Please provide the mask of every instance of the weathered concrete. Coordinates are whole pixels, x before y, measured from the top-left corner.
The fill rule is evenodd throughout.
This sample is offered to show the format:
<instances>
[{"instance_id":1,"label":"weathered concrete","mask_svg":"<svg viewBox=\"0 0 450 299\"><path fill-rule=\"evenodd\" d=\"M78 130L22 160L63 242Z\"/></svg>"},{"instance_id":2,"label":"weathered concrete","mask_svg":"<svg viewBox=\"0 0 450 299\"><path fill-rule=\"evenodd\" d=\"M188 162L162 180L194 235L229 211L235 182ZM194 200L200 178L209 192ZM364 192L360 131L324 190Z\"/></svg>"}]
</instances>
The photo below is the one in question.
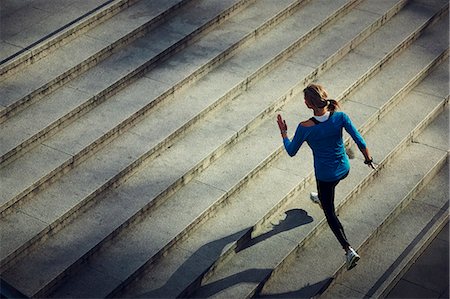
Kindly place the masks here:
<instances>
[{"instance_id":1,"label":"weathered concrete","mask_svg":"<svg viewBox=\"0 0 450 299\"><path fill-rule=\"evenodd\" d=\"M175 8L176 1L160 4L141 1L105 22L119 30L106 30L104 24L90 28L69 43L78 47L69 54L70 45L49 51L47 56L30 65L27 79L20 72L8 78L13 85L0 87L6 102L18 95L19 102L8 102L1 112L6 117L0 131L15 133L0 135L6 153L1 156L0 173L9 183L0 186L2 199L1 234L7 245L1 248L1 277L27 295L61 297L92 297L117 296L172 297L191 294L210 296L243 297L259 290L272 272L267 287L280 277L280 290L298 286L297 276L285 276L291 258L284 259L299 243L304 250L330 248L337 244L329 231L316 224L324 222L322 211L308 199L308 192L315 190L311 154L306 145L294 160L284 155L274 117L280 111L286 117L291 135L299 120L309 118L309 113L304 109L301 89L314 79L324 84L365 135L375 159L383 165L374 177L358 156L353 160L351 177L339 185L337 194L340 212L357 245L376 238L375 232L386 226L386 215L404 215L396 203L400 200L406 204L415 185L448 149L448 130L442 134L449 116L444 107L448 100L448 33L445 1L332 1L187 1ZM343 279L341 256L322 264L321 255L310 257L311 284L300 292L314 294L334 272ZM389 180L396 166L409 171L408 180L398 190L372 189L373 182ZM358 230L353 230L351 218L364 217ZM355 203L370 206L371 215L363 214ZM381 206L372 196L384 197L388 191L392 193ZM63 60L74 57L69 64L59 63L58 52ZM297 296L299 290L291 289L284 295ZM415 165L405 158L408 154L418 161ZM51 76L41 76L39 67ZM334 258L335 251L325 255Z\"/></svg>"},{"instance_id":2,"label":"weathered concrete","mask_svg":"<svg viewBox=\"0 0 450 299\"><path fill-rule=\"evenodd\" d=\"M386 281L390 281L392 275L397 272L396 265L405 266L401 263L410 253L416 244L421 242L422 233L433 228L440 215L448 213L448 163L442 169L411 203L407 205L399 216L393 219L391 223L382 228L376 237L360 252L363 257L353 271L344 273L333 281L333 285L320 297L325 298L347 297L356 291L359 297L378 295L377 289ZM430 289L429 297L439 296L448 286L431 285L425 281L444 281L436 277L445 274L444 268L438 272L439 267L433 267L426 276L422 271L415 279L413 275L403 276L411 281ZM438 252L436 257L439 261L435 264L445 264ZM403 293L397 290L392 292L391 296ZM433 294L432 289L440 291ZM404 291L402 297L408 294Z\"/></svg>"}]
</instances>

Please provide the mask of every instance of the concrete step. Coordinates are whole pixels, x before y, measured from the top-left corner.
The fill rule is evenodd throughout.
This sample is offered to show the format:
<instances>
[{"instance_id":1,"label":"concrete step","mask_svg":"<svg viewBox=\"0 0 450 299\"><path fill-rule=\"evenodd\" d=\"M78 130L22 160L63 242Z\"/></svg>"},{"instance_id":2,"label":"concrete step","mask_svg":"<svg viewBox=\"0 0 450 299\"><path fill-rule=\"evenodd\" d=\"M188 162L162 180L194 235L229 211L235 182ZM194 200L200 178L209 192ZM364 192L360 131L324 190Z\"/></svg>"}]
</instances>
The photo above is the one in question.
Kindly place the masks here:
<instances>
[{"instance_id":1,"label":"concrete step","mask_svg":"<svg viewBox=\"0 0 450 299\"><path fill-rule=\"evenodd\" d=\"M265 250L261 248L255 250L248 254L244 254L240 257L237 257L233 265L236 267L229 266L232 267L222 271L219 270L220 274L211 279L212 278L206 278L206 282L203 283L207 285L209 281L212 283L208 286L204 286L206 287L197 295L202 296L209 296L211 291L215 289L216 292L218 290L214 288L220 288L224 284L223 280L226 276L232 280L231 277L235 278L237 281L237 277L232 275L238 275L237 272L241 271L243 276L246 277L244 273L252 274L253 279L257 280L256 275L260 276L261 281L264 281L264 275L270 272L268 267L264 267L260 264L265 262L273 264L274 256L280 251L272 247ZM251 287L253 280L247 281L245 285L241 285L242 288L237 287L235 289L231 288L232 290L223 293L222 295L225 297L242 297L247 296L243 293L234 293L234 291L243 291L246 285ZM258 256L262 256L271 256L266 260L262 261L258 261ZM266 270L255 273L250 270L256 268L264 269ZM243 261L251 261L255 263L259 263L257 268L254 264L250 265ZM276 244L282 241L278 240L271 244ZM387 148L392 148L385 143L383 143ZM226 264L222 267L226 267L230 264ZM397 115L399 114L393 113L390 115ZM308 198L306 193L304 198ZM407 132L403 132L403 134L408 134ZM437 107L441 108L442 104ZM287 243L283 244L287 247ZM396 149L395 152L396 152L400 149ZM375 150L375 157L377 152ZM423 109L419 112L423 112ZM386 131L385 127L383 131ZM292 237L291 240L295 240ZM212 271L214 274L214 269ZM370 136L367 137L370 139ZM264 253L261 252L264 250Z\"/></svg>"},{"instance_id":2,"label":"concrete step","mask_svg":"<svg viewBox=\"0 0 450 299\"><path fill-rule=\"evenodd\" d=\"M393 219L387 219L386 223L376 233L372 238L365 240L357 251L364 257L353 271L349 272L341 270L334 275L332 283L320 296L320 298L342 298L346 297L363 298L371 297L382 298L389 292L389 286L404 273L404 269L416 258L433 237L448 221L448 155L443 161L442 165L437 164L435 169L429 174L430 182L425 182L422 191L419 185L401 204L405 208L399 207L397 212L393 214ZM448 123L448 108L425 130L424 134L419 136L417 143L433 147L440 143L445 146L446 140L436 143L434 138L437 132L444 133L440 138L448 137L448 131L445 127Z\"/></svg>"},{"instance_id":3,"label":"concrete step","mask_svg":"<svg viewBox=\"0 0 450 299\"><path fill-rule=\"evenodd\" d=\"M435 148L439 144L431 145L412 142L398 154L396 159L383 168L364 190L359 191L357 197L340 209L340 218L352 243L357 247L375 235L373 242L376 243L377 234L384 229L382 224L395 219L396 213L400 213L400 217L408 216L408 211L404 214L401 210L405 204L413 198L424 184L445 164L448 157L447 151ZM370 281L363 280L361 275L355 275L369 269L363 269L364 259L373 260L364 250L361 251L362 257L361 263L351 273L341 269L344 262L341 251L330 230L324 230L307 244L293 251L267 282L258 297L275 297L279 296L306 297L312 297L324 290L329 284L337 270L347 277L352 276L353 281L358 280L360 286L365 284L370 285ZM392 257L389 251L379 250L376 253L376 263L381 262L374 268L382 267L383 259L388 259ZM442 206L433 208L429 207L423 218L435 215ZM425 129L419 136L429 138L428 134L433 131ZM364 297L364 295L352 291L351 297ZM424 224L420 216L415 216L419 219L415 225L419 226ZM398 177L398 169L402 169L406 175ZM434 121L433 126L443 119L438 118ZM339 294L334 293L333 298L340 298ZM389 241L394 247L395 240L391 239ZM395 188L385 188L389 185L395 185ZM440 132L447 136L446 129ZM440 142L447 143L442 137ZM399 250L404 245L398 244ZM441 197L440 202L446 202ZM382 269L375 269L378 273ZM440 124L441 129L445 127Z\"/></svg>"},{"instance_id":4,"label":"concrete step","mask_svg":"<svg viewBox=\"0 0 450 299\"><path fill-rule=\"evenodd\" d=\"M230 55L235 47L253 35L254 29L261 25L258 20L265 24L270 14L291 1L279 2L266 12L253 19L246 30L240 30L235 28L242 24L241 19L257 12L257 6L251 11L246 14L242 14L238 19L223 26L212 32L201 41L181 53L172 60L168 61L109 100L88 113L43 143L16 160L4 166L0 171L9 174L9 179L13 187L9 186L6 190L1 209L2 212L40 188L44 184L61 176L69 169L74 167L132 126L144 118L146 112L155 108L158 103L172 99L175 92L179 93L182 86L195 78L200 76L199 71L205 71L225 58L222 51ZM217 34L227 30L235 33L230 35L227 39L217 40ZM24 165L30 165L27 171L30 175L23 179L18 181L17 176L21 177L24 170ZM180 61L180 72L175 74L171 66L176 61ZM21 138L20 134L11 134L6 126L5 130L9 138ZM183 127L180 120L173 123L175 127L186 129L187 125ZM172 100L170 109L176 109L176 103ZM180 130L172 133L172 138L184 130ZM44 109L47 113L33 111L48 116L48 109ZM67 101L77 101L69 95ZM15 129L19 131L21 126L14 124ZM196 114L192 110L200 107L186 108ZM49 162L48 156L53 157ZM47 105L54 103L48 101ZM167 81L161 84L161 80ZM17 121L27 120L24 118ZM190 62L194 59L195 63Z\"/></svg>"},{"instance_id":5,"label":"concrete step","mask_svg":"<svg viewBox=\"0 0 450 299\"><path fill-rule=\"evenodd\" d=\"M329 230L321 231L312 236L310 232L301 232L293 230L282 234L277 238L265 239L263 234L259 236L255 235L256 240L260 239L264 240L265 244L257 243L243 252L239 252L231 261L222 266L212 278L207 279L197 295L201 297L208 296L227 297L231 296L242 297L255 291L256 284L256 291L269 279L268 287L262 291L262 297L288 296L293 297L310 297L317 293L327 283L331 274L342 265L343 261L339 245ZM440 157L437 151L432 152L427 148L423 147L415 150L404 149L406 157L398 157L385 168L392 170L378 186L377 192L371 188L376 182L376 177L371 181L367 191L358 186L354 189L352 196L358 195L358 202L362 196L366 199L365 205L370 205L370 208L364 208L354 202L342 208L342 202L339 203L340 214L345 227L349 226L349 222L355 222L354 227L346 230L352 243L358 244L368 233L366 225L370 224L372 230L375 221L382 220L392 209L396 204L383 199L383 206L374 204L374 199L387 191L379 186L387 186L401 165L404 170L414 169L415 175L408 176L415 182L402 182L403 186L401 192L408 193L417 182L419 166L415 165L411 167L411 161L421 161L423 166L430 167L447 156L445 151ZM287 247L291 244L296 244L297 240L302 240L281 264L277 264L275 258L280 256L280 250ZM294 211L305 204L296 202L285 206L283 210ZM245 284L234 285L226 280L232 277L238 281L245 281ZM432 156L428 162L423 162L422 156L428 154ZM308 191L298 196L308 201ZM388 199L395 198L395 193L401 190L394 190ZM340 188L348 189L348 184L341 184ZM260 269L265 271L254 272L250 269ZM428 173L428 167L423 173ZM313 212L309 215L315 218ZM252 273L251 280L248 274ZM404 198L400 195L397 199ZM381 171L377 176L381 177ZM319 263L322 267L316 267ZM400 160L403 164L399 165ZM417 147L414 143L413 147Z\"/></svg>"},{"instance_id":6,"label":"concrete step","mask_svg":"<svg viewBox=\"0 0 450 299\"><path fill-rule=\"evenodd\" d=\"M135 140L139 139L133 132L125 138L118 142L116 148L119 152L115 154L125 160L124 163L128 163L133 162L130 167L126 167L123 172L117 171L118 174L113 171L102 174L110 177L112 179L105 183L98 174L91 175L92 169L102 169L105 167L100 163L107 163L112 159L110 154L112 145L103 152L104 158L95 157L91 160L86 162L82 167L68 177L63 178L61 182L54 186L44 191L39 198L33 198L32 203L21 208L21 211L27 211L37 217L34 219L41 219L42 222L32 220L27 216L20 214L4 218L5 223L11 223L17 221L33 221L36 230L29 230L19 238L14 239L9 244L8 249L3 252L6 257L2 259L3 263L7 263L24 249L51 230L65 221L67 221L67 217L75 217L77 213L82 213L78 208L83 205L110 186L118 183L117 178L128 172L146 159L145 158L154 153L153 149L148 153L141 157L137 164L134 160L138 154L137 152L132 158L128 152L125 156L122 151L127 149L123 147L123 144L130 144L130 140ZM70 202L61 203L60 199L61 195L61 190L65 190L70 193L74 185L80 184L80 176L87 181L82 183L83 194L70 195L66 198L72 198ZM45 205L54 200L57 200L59 208L52 216L42 214L39 210L45 209ZM143 124L142 128L153 128L160 123L157 119L149 119L153 124ZM152 140L160 142L159 150L168 146L165 141ZM208 162L208 156L204 161L200 163L198 167L200 168ZM97 187L87 191L91 184L97 184ZM140 144L144 145L149 140L143 141L141 139ZM165 126L162 130L171 129L173 128ZM181 115L174 115L174 120ZM68 204L74 205L69 207L63 206ZM165 107L169 109L177 106ZM162 111L155 111L156 115ZM6 228L4 235L8 235ZM166 110L168 114L171 110ZM180 178L181 183L184 178ZM63 213L63 218L59 213ZM75 200L81 200L76 203ZM15 229L13 226L9 229ZM141 148L134 150L141 150Z\"/></svg>"},{"instance_id":7,"label":"concrete step","mask_svg":"<svg viewBox=\"0 0 450 299\"><path fill-rule=\"evenodd\" d=\"M2 35L0 58L0 77L16 72L25 66L33 63L49 54L63 44L70 41L89 29L112 17L136 1L116 0L97 0L86 3L76 1L59 1L48 3L44 3L37 1L29 1L25 4L11 1L3 1L1 17Z\"/></svg>"},{"instance_id":8,"label":"concrete step","mask_svg":"<svg viewBox=\"0 0 450 299\"><path fill-rule=\"evenodd\" d=\"M124 106L121 102L112 101L112 107L106 108L108 110L107 114L96 111L91 112L91 119L87 118L82 119L73 127L68 128L61 133L63 137L54 137L48 142L44 143L44 148L41 147L15 163L4 168L4 170L10 174L23 173L23 164L31 164L35 168L28 171L34 175L23 181L22 184L16 184L13 189L8 190L11 197L3 207L3 211L11 206L11 205L32 193L35 189L39 189L41 185L63 173L64 170L73 166L90 154L103 143L105 143L119 134L128 125L132 125L129 120L133 121L136 116L143 113L142 109L132 114L130 118L126 119L115 126L110 129L97 130L91 123L98 120L98 115L104 114L101 120L102 124L106 124L116 117L119 118L118 122L123 119L116 113L112 114L108 112L115 111L113 107ZM242 81L236 89L238 90L248 87L251 81L255 80L258 76L267 71L268 65L274 64L273 61ZM55 155L61 157L50 164L49 164L45 154ZM62 154L58 153L52 153L52 149L58 149L73 156L66 157ZM75 142L73 139L80 135L86 136L88 142L84 143L78 138ZM318 31L324 24L320 24L311 31L306 36L311 32ZM282 54L286 52L284 51L274 58L279 61ZM147 80L142 80L144 85L150 84ZM153 102L143 108L153 107ZM71 139L67 141L57 140L60 138ZM234 97L233 93L229 93L227 97ZM20 171L14 171L17 164ZM125 96L129 98L134 95L127 94ZM15 176L12 174L11 179L15 181ZM158 89L152 85L149 89ZM135 97L142 97L142 93L140 93ZM142 89L142 84L135 87ZM37 162L40 155L42 162ZM80 149L77 153L73 148ZM287 52L292 51L292 47L287 50ZM187 125L181 128L183 129L187 128ZM62 143L68 143L68 145L63 145ZM298 47L298 42L294 43ZM216 102L211 107L218 104ZM43 163L46 167L41 167ZM94 131L87 134L88 131ZM226 97L222 97L221 101Z\"/></svg>"},{"instance_id":9,"label":"concrete step","mask_svg":"<svg viewBox=\"0 0 450 299\"><path fill-rule=\"evenodd\" d=\"M181 50L195 39L199 34L225 20L228 15L243 5L246 1L229 0L216 3L209 1L198 7L209 11L200 19L192 20L192 5L188 5L178 10L176 16L173 16L129 45L98 63L95 58L96 67L73 79L69 77L70 83L58 89L14 117L2 124L1 162L6 161L38 142L43 140L79 117L105 101L113 95L142 76L162 60ZM13 78L22 82L27 82L26 78ZM94 36L104 31L90 33ZM37 68L38 73L42 72L42 68ZM49 59L56 60L53 55ZM42 113L47 117L39 117ZM1 89L8 93L7 88ZM74 48L79 50L79 46ZM183 24L180 28L179 24Z\"/></svg>"},{"instance_id":10,"label":"concrete step","mask_svg":"<svg viewBox=\"0 0 450 299\"><path fill-rule=\"evenodd\" d=\"M55 193L53 192L59 192L62 190L60 189L65 189L64 187L59 186L55 188L57 189L53 189L53 191L47 192L48 190L45 191L46 195L43 197L47 196L47 201L52 199L48 199L48 197L52 197ZM48 229L52 229L56 226L53 224L47 227L47 231L44 230L43 233L44 234L49 231L48 230ZM42 219L45 218L47 219L43 222L48 222L48 215L46 216L42 216L42 215L38 218ZM21 210L26 210L31 211L29 209L33 210L34 209L32 206L28 208L26 207ZM107 159L111 159L111 156L110 156L107 151L106 154L105 158ZM127 144L129 140L130 139L123 141L123 139L121 144ZM92 163L85 167L89 167L89 169L92 169ZM74 174L74 177L78 177L80 172ZM61 222L65 220L64 216L62 219L57 220ZM181 181L185 180L182 176ZM37 205L39 205L44 204L42 202ZM146 124L143 128L148 127ZM133 137L132 133L130 138L134 138ZM71 185L72 182L67 184ZM86 178L89 180L92 178ZM95 196L95 191L94 194L92 197ZM69 187L70 186L66 186L66 188ZM33 202L33 204L35 200L34 198ZM13 217L17 216L16 214L15 216L11 216ZM57 198L53 198L56 199L57 201ZM30 230L29 232L26 233L30 233ZM227 144L226 142L225 145ZM31 233L30 236L32 235Z\"/></svg>"},{"instance_id":11,"label":"concrete step","mask_svg":"<svg viewBox=\"0 0 450 299\"><path fill-rule=\"evenodd\" d=\"M238 140L240 139L235 139ZM266 80L266 82L267 82L267 81ZM244 129L244 131L245 131L245 130ZM201 134L201 133L200 132L200 134ZM206 164L205 163L205 165L206 165ZM141 182L142 182L142 181L141 180Z\"/></svg>"},{"instance_id":12,"label":"concrete step","mask_svg":"<svg viewBox=\"0 0 450 299\"><path fill-rule=\"evenodd\" d=\"M1 65L0 78L1 93L0 112L0 123L4 121L33 103L50 94L66 83L89 69L112 54L141 36L166 19L188 1L173 0L169 1L155 1L151 4L143 2L134 3L138 1L115 0L106 2L105 5L83 17L62 27L54 33L35 45L31 45L31 49L25 48L25 52L13 56ZM111 28L115 28L114 32Z\"/></svg>"},{"instance_id":13,"label":"concrete step","mask_svg":"<svg viewBox=\"0 0 450 299\"><path fill-rule=\"evenodd\" d=\"M206 82L203 81L198 87L198 90L194 90L191 95L181 94L174 103L172 103L168 106L163 107L164 110L156 110L153 115L164 114L171 114L171 110L175 109L180 108L180 105L184 105L187 112L188 110L194 108L198 110L192 111L192 115L188 115L185 117L191 117L200 111L209 111L207 106L200 109L196 106L192 107L192 103L186 103L184 100L185 97L198 97L197 94L205 94L205 86L216 85L213 81L209 80ZM135 128L133 129L133 133L147 136L155 133L143 131L148 129L145 128L154 128L160 126L158 118L153 118L150 114L148 122L140 126L143 129ZM169 131L167 136L176 135L182 132L187 128L182 125L185 122L189 123L190 122L189 118L182 119L179 114L173 116L173 121L169 122L176 128L177 125L182 127L174 132ZM63 145L59 144L58 140L54 141L53 137L48 145L53 148L57 148L64 152L69 152L74 149L76 150L79 145L80 140L78 138L77 143L70 143L67 145ZM170 138L165 138L161 141L159 136L152 137L153 142L161 142L155 147L161 149L169 145ZM76 136L83 135L83 128L86 136L86 130L88 130L92 123L88 121L84 120L82 123L88 124L81 128L78 134L76 130L72 130L72 134ZM224 75L223 69L219 69L215 74L214 79L217 82L223 82L223 76L227 76L227 74ZM242 74L243 76L242 85L250 86L245 83L247 79L246 74ZM163 131L168 129L172 131L172 128L165 125L159 129ZM13 168L5 168L5 172L10 174L15 172L10 170ZM247 56L244 55L238 58L240 61L245 60ZM17 163L18 167L19 168L27 163ZM228 65L224 65L225 69L237 61L231 63ZM36 165L36 158L30 160L30 164L32 160ZM231 82L230 88L237 83ZM157 150L153 149L152 150L149 155L155 152ZM103 122L107 122L108 118L106 116ZM42 164L49 163L44 160ZM147 90L144 90L143 93L147 94ZM218 91L215 88L214 92ZM139 87L143 88L141 84ZM69 135L70 138L74 136ZM85 151L84 148L81 152ZM147 80L143 82L149 82ZM162 133L159 130L158 133ZM17 171L18 174L21 171ZM192 86L190 89L193 90ZM79 177L78 173L76 176ZM237 78L235 72L235 77ZM214 104L213 106L218 104ZM193 119L195 120L195 116Z\"/></svg>"},{"instance_id":14,"label":"concrete step","mask_svg":"<svg viewBox=\"0 0 450 299\"><path fill-rule=\"evenodd\" d=\"M190 240L183 241L183 245L177 246L177 248L171 249L179 253L178 259L175 257L171 257L171 253L161 261L154 265L155 260L151 259L149 260L148 264L144 265L138 272L145 273L145 271L150 271L152 273L142 278L140 287L136 287L136 284L132 284L128 290L131 297L139 295L139 291L142 291L141 295L144 294L159 297L170 294L170 296L176 296L180 289L180 285L188 283L185 276L192 272L196 271L198 276L205 269L200 266L207 267L211 261L209 258L208 261L202 261L196 258L201 258L209 250L215 250L210 247L221 246L219 245L211 245L207 243L209 242L201 243L205 246L198 245L194 250L191 246L197 246L195 245L189 244L193 238L199 238L198 236L208 235L208 239L212 237L211 232L219 231L231 227L228 231L230 236L225 238L228 234L226 232L220 233L220 236L216 235L218 241L216 242L212 239L209 239L212 244L226 244L235 240L246 232L241 230L246 227L240 227L240 230L236 229L232 232L236 225L232 225L223 217L215 217L214 220L208 221L204 229L200 228L201 232L197 234L196 232L188 235ZM235 164L244 165L244 161L240 160L234 163L231 158L220 164L225 166L217 167L223 171L223 179L213 179L212 184L219 188L224 181L234 177L236 178L242 176L234 170L237 168ZM167 209L167 212L161 212L165 215L172 213L178 215L186 213L187 207L181 204L181 200L186 199L191 193L199 194L203 194L204 190L202 187L198 187L197 192L193 192L191 188L197 188L192 183L189 193L184 193L180 190L180 195L176 196L180 202L171 204L167 204L167 208L160 208L164 211ZM126 244L130 245L130 251L132 251L131 247L145 248L144 242L143 238L139 238L140 234L136 233L133 237L126 238L126 237L121 238L119 247L118 251L124 248ZM115 253L105 254L104 260L109 258L105 256L109 256L110 261L107 269L111 270L106 272L105 267L106 261L103 262L102 266L100 262L95 263L96 269L101 269L105 272L112 273L118 273L123 270L116 268L120 265L114 265L112 256L118 256L119 252L115 251ZM163 224L156 225L154 221L149 220L139 228L133 227L133 230L140 231L148 231L153 225L165 231L161 234L168 235L167 228L162 227L169 222L173 222L166 219L162 220ZM273 195L279 188L269 183L267 187L262 191L258 192L258 195L266 193ZM209 171L214 167L212 166L201 175L201 177L213 177L213 175L217 176L217 172L215 173ZM188 261L186 261L187 256L187 252L197 252L203 252L197 256L197 253ZM239 206L237 209L244 210L248 209L248 203ZM230 188L227 195L225 194L226 198L232 195L235 188ZM253 198L260 198L260 196L251 195L251 192L246 195ZM232 215L229 210L225 210L223 215ZM251 213L246 214L246 218L252 216L252 213L256 213L253 209ZM242 223L241 219L232 218L238 223ZM162 250L162 252L158 252L157 255L164 255L166 251ZM58 296L65 294L63 290L57 293ZM80 281L76 283L72 279L70 283L78 285ZM84 277L88 272L88 270L79 276ZM270 133L260 134L261 135L273 135L274 132ZM264 185L265 187L270 179L266 179ZM174 212L179 205L180 212ZM219 250L219 255L222 248L215 248L216 250L215 251ZM236 152L244 152L247 150L243 149ZM159 290L157 286L158 284L162 287ZM153 213L148 216L152 218ZM302 160L303 164L309 160L304 161ZM256 179L252 177L251 180L253 181ZM209 186L212 183L207 181ZM202 200L198 201L201 202L204 200L202 195ZM297 172L301 171L301 166L299 171L297 168ZM277 184L282 184L278 180ZM147 289L147 293L142 290ZM297 165L302 165L302 163L298 163ZM256 192L254 187L252 191ZM154 217L158 214L155 212ZM219 237L223 236L224 240ZM233 185L228 183L225 185ZM232 200L233 204L236 200ZM266 209L270 209L269 205ZM136 292L132 291L136 288ZM177 272L177 267L180 267ZM263 207L261 210L265 211ZM250 154L252 157L254 154Z\"/></svg>"}]
</instances>

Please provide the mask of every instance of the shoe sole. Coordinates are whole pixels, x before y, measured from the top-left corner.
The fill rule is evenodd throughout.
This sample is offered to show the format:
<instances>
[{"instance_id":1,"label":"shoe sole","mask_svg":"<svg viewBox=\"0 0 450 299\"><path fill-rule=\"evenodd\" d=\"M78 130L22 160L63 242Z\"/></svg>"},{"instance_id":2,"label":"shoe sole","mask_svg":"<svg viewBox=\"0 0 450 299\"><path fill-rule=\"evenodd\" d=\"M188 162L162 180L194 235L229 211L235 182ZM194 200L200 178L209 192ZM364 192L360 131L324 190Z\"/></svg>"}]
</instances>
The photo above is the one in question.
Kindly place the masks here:
<instances>
[{"instance_id":1,"label":"shoe sole","mask_svg":"<svg viewBox=\"0 0 450 299\"><path fill-rule=\"evenodd\" d=\"M350 265L347 266L347 270L350 270L356 266L358 261L360 260L360 257L355 256L352 260L351 259Z\"/></svg>"},{"instance_id":2,"label":"shoe sole","mask_svg":"<svg viewBox=\"0 0 450 299\"><path fill-rule=\"evenodd\" d=\"M310 199L313 203L319 205L322 209L322 206L320 201L321 200L317 201L311 197L310 198Z\"/></svg>"}]
</instances>

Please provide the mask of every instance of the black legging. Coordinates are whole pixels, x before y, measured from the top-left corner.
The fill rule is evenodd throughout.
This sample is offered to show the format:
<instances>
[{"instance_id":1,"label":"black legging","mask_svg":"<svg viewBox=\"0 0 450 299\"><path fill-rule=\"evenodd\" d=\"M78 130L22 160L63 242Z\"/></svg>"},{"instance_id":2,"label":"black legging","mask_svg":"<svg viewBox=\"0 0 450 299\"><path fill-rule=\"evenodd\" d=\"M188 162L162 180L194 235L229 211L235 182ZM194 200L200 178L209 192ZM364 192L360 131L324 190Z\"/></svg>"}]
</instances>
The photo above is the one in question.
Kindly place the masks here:
<instances>
[{"instance_id":1,"label":"black legging","mask_svg":"<svg viewBox=\"0 0 450 299\"><path fill-rule=\"evenodd\" d=\"M331 229L335 235L342 247L345 249L349 246L343 227L338 218L335 212L335 207L334 203L335 195L335 188L341 180L345 178L348 174L348 173L342 177L338 181L328 182L317 180L318 195L325 215L328 223Z\"/></svg>"}]
</instances>

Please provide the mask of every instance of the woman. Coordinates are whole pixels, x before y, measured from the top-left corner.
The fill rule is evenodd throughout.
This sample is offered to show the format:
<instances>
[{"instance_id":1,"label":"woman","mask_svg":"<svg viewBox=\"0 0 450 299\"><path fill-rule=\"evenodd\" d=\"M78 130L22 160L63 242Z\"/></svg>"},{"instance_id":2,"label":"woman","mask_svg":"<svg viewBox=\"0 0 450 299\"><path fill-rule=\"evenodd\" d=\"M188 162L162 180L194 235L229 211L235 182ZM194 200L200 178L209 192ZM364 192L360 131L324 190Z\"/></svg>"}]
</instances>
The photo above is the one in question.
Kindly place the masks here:
<instances>
[{"instance_id":1,"label":"woman","mask_svg":"<svg viewBox=\"0 0 450 299\"><path fill-rule=\"evenodd\" d=\"M334 100L327 99L328 95L324 88L318 84L310 84L303 90L305 103L308 108L313 110L314 116L307 120L300 123L291 142L287 135L287 124L279 114L277 122L280 129L286 151L292 157L297 153L302 144L306 141L313 151L314 161L314 166L319 200L327 220L328 224L339 242L345 251L347 265L347 269L353 268L360 257L357 253L350 245L345 234L343 227L337 217L334 204L335 192L335 188L340 181L348 175L350 168L349 159L345 150L342 134L343 127L351 136L364 156L365 160L365 164L374 169L375 167L364 140L352 123L350 119L345 113L336 111L339 107L338 103ZM313 193L311 198L314 199Z\"/></svg>"}]
</instances>

